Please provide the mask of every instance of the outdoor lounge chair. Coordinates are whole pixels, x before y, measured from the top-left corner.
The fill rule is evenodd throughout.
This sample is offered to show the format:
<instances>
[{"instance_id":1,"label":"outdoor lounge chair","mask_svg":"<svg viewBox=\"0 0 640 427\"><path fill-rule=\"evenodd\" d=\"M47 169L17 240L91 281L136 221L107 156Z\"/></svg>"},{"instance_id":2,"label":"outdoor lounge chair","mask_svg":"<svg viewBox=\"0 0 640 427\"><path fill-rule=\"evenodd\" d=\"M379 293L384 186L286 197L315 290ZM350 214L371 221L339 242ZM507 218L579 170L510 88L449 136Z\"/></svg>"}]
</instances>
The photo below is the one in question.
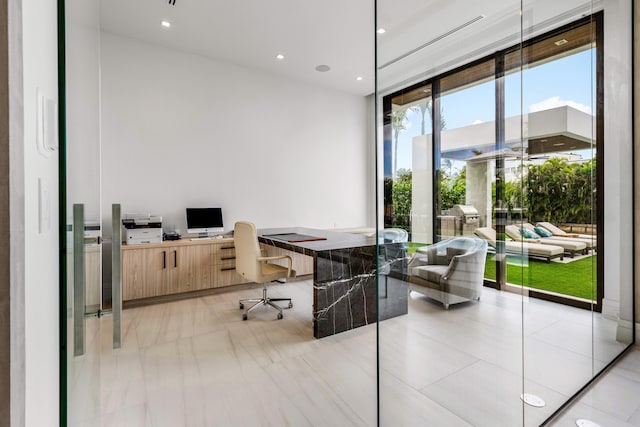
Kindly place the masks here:
<instances>
[{"instance_id":1,"label":"outdoor lounge chair","mask_svg":"<svg viewBox=\"0 0 640 427\"><path fill-rule=\"evenodd\" d=\"M586 247L585 254L590 250L596 248L596 242L595 235L593 239L590 239L575 237L550 236L545 236L540 233L541 229L548 232L548 234L553 234L545 228L540 226L535 227L530 223L523 223L522 227L540 236L541 239L552 238L556 240L560 239L570 241L585 243Z\"/></svg>"},{"instance_id":2,"label":"outdoor lounge chair","mask_svg":"<svg viewBox=\"0 0 640 427\"><path fill-rule=\"evenodd\" d=\"M505 241L505 250L507 254L517 256L526 256L529 258L541 258L548 262L552 259L557 258L563 259L564 251L563 247L546 244L534 243L529 243L521 241L517 242L510 240ZM487 242L493 249L497 249L496 232L492 227L483 227L477 229L474 231L476 235L486 240Z\"/></svg>"},{"instance_id":3,"label":"outdoor lounge chair","mask_svg":"<svg viewBox=\"0 0 640 427\"><path fill-rule=\"evenodd\" d=\"M518 226L514 225L505 226L505 233L511 238L516 241L521 241L535 243L546 245L560 246L568 256L572 257L576 254L583 254L586 249L586 243L580 242L570 241L566 239L540 238L536 233L532 233L533 238L528 238L522 235Z\"/></svg>"},{"instance_id":4,"label":"outdoor lounge chair","mask_svg":"<svg viewBox=\"0 0 640 427\"><path fill-rule=\"evenodd\" d=\"M572 238L578 238L591 241L593 245L593 247L597 247L597 238L595 235L572 233L568 233L552 224L548 222L538 222L536 225L545 229L552 233L553 237Z\"/></svg>"}]
</instances>

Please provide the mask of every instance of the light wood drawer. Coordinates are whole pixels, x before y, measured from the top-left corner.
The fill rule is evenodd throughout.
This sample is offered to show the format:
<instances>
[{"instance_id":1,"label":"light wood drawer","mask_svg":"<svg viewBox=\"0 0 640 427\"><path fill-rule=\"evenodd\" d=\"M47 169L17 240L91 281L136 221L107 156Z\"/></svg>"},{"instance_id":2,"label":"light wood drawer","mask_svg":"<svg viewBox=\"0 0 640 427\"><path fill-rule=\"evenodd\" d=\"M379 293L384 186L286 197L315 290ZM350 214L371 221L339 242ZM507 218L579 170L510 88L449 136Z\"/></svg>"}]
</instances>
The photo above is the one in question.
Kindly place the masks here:
<instances>
[{"instance_id":1,"label":"light wood drawer","mask_svg":"<svg viewBox=\"0 0 640 427\"><path fill-rule=\"evenodd\" d=\"M250 281L245 279L239 275L233 265L229 266L220 264L214 266L214 287L216 288L234 285L238 284L249 283Z\"/></svg>"},{"instance_id":2,"label":"light wood drawer","mask_svg":"<svg viewBox=\"0 0 640 427\"><path fill-rule=\"evenodd\" d=\"M215 248L213 252L213 265L223 264L226 266L231 266L235 265L235 247L231 244L227 243L225 244L215 245Z\"/></svg>"}]
</instances>

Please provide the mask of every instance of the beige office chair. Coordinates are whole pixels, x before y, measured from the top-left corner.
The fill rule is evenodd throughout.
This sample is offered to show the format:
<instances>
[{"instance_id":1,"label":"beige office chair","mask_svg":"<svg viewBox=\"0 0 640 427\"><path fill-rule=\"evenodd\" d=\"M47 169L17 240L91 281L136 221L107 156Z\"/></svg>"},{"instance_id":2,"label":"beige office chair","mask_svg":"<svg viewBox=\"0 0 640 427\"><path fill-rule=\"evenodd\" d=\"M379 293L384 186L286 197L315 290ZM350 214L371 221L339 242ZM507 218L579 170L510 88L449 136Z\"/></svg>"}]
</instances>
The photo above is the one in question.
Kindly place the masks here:
<instances>
[{"instance_id":1,"label":"beige office chair","mask_svg":"<svg viewBox=\"0 0 640 427\"><path fill-rule=\"evenodd\" d=\"M254 224L249 222L235 222L234 234L236 257L236 271L246 279L258 283L263 283L263 295L261 299L246 299L238 301L240 309L244 309L244 303L255 303L243 313L243 320L248 320L248 313L263 305L268 305L278 310L277 318L282 320L283 316L282 312L283 308L274 303L278 301L288 301L288 306L284 308L292 308L293 306L290 298L269 298L267 295L266 283L280 279L295 277L295 272L292 268L292 258L286 255L269 257L262 254L258 241L256 229ZM276 264L268 264L267 261L279 260L282 259L288 259L288 267L281 266Z\"/></svg>"}]
</instances>

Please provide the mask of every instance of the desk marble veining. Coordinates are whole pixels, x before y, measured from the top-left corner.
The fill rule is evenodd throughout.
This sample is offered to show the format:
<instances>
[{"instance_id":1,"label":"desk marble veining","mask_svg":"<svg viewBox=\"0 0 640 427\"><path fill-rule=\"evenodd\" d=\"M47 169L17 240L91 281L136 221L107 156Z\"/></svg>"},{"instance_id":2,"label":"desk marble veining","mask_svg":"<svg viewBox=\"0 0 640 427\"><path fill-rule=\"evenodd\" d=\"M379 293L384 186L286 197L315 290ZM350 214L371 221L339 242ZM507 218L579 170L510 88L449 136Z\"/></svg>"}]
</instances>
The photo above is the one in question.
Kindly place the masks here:
<instances>
[{"instance_id":1,"label":"desk marble veining","mask_svg":"<svg viewBox=\"0 0 640 427\"><path fill-rule=\"evenodd\" d=\"M342 332L382 320L408 313L408 289L405 281L397 280L385 291L378 292L376 277L378 255L375 237L362 235L298 227L288 228L258 229L259 239L261 243L304 254L313 258L314 269L313 328L315 337L320 338ZM284 233L293 233L326 238L325 240L302 242L289 242L266 236ZM400 265L395 271L403 271L406 257L406 251L402 243L384 243L385 250L391 250L398 254L394 263Z\"/></svg>"}]
</instances>

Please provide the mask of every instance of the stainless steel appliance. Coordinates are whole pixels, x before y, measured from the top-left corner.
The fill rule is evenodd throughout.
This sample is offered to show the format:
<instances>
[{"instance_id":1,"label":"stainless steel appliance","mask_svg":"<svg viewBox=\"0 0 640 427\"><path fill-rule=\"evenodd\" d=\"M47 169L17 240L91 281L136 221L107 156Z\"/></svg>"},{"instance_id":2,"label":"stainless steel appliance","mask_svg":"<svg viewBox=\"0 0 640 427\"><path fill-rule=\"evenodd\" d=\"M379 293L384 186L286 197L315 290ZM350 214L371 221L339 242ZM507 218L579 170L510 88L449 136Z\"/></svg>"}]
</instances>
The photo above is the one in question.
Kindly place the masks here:
<instances>
[{"instance_id":1,"label":"stainless steel appliance","mask_svg":"<svg viewBox=\"0 0 640 427\"><path fill-rule=\"evenodd\" d=\"M474 230L480 226L480 216L478 210L474 206L457 204L453 206L450 211L452 215L456 217L456 235L466 235L473 234Z\"/></svg>"}]
</instances>

